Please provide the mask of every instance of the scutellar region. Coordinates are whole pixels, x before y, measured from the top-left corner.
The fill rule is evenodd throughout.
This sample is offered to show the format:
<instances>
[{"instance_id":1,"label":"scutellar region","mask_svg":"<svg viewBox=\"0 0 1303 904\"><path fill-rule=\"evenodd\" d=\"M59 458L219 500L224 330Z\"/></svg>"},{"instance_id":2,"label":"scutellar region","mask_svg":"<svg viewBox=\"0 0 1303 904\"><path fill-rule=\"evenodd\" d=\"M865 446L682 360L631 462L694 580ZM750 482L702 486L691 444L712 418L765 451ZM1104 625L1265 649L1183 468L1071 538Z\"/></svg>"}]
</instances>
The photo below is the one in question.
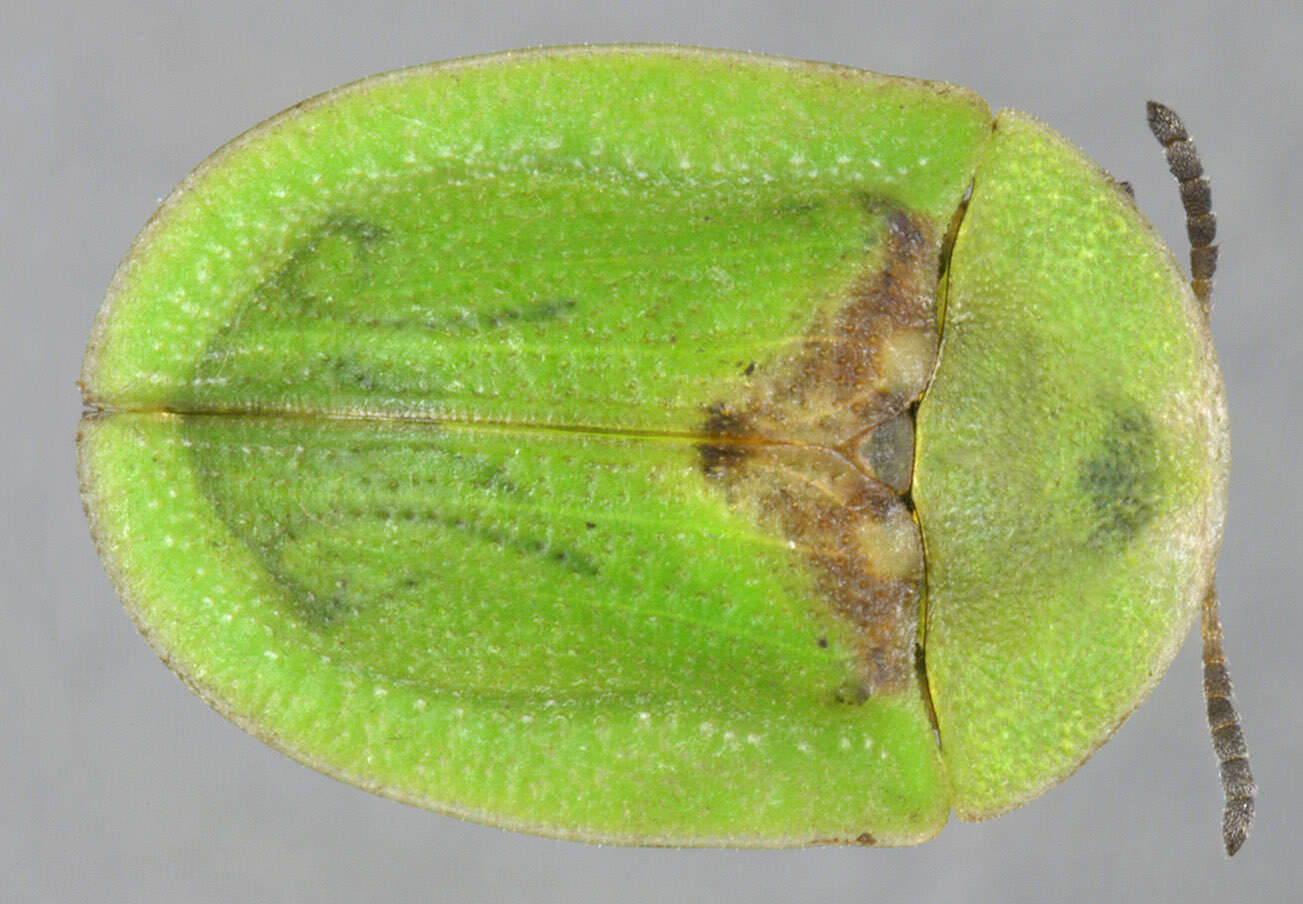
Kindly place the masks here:
<instances>
[{"instance_id":1,"label":"scutellar region","mask_svg":"<svg viewBox=\"0 0 1303 904\"><path fill-rule=\"evenodd\" d=\"M868 244L865 269L848 288L845 300L787 354L749 369L750 381L742 398L710 404L701 430L710 438L697 445L701 473L736 507L786 543L801 567L808 570L832 614L852 629L860 688L842 699L856 700L901 690L913 680L916 635L925 574L922 539L906 499L912 460L912 407L924 390L934 367L939 343L936 309L940 243L927 224L895 208L881 212L882 235Z\"/></svg>"}]
</instances>

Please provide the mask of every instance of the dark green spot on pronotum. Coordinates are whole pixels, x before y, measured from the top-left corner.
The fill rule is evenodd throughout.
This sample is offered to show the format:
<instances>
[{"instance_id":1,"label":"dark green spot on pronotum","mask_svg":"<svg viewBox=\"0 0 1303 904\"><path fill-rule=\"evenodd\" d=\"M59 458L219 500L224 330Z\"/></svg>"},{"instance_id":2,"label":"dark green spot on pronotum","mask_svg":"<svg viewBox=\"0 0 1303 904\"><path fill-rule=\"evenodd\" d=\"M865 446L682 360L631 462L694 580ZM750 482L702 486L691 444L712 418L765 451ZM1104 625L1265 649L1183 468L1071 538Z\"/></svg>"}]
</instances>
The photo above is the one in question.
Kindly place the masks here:
<instances>
[{"instance_id":1,"label":"dark green spot on pronotum","mask_svg":"<svg viewBox=\"0 0 1303 904\"><path fill-rule=\"evenodd\" d=\"M1171 660L1196 610L1203 612L1209 710L1227 794L1226 846L1233 851L1248 833L1254 788L1224 666L1212 584L1227 487L1224 397L1206 323L1215 253L1210 193L1184 126L1164 107L1149 114L1179 180L1195 249L1193 291L1127 191L1046 125L947 85L750 55L667 47L579 47L523 52L417 68L349 85L280 115L213 155L163 204L116 274L86 354L78 468L94 536L115 586L154 647L204 698L275 746L337 777L402 800L512 828L581 840L674 845L912 844L934 836L952 809L963 819L989 818L1034 798L1072 773L1142 700Z\"/></svg>"},{"instance_id":2,"label":"dark green spot on pronotum","mask_svg":"<svg viewBox=\"0 0 1303 904\"><path fill-rule=\"evenodd\" d=\"M1138 408L1129 405L1115 409L1105 422L1105 432L1080 468L1080 480L1097 514L1090 542L1103 547L1115 547L1127 543L1153 518L1162 502L1160 480L1162 473L1157 433L1146 414Z\"/></svg>"}]
</instances>

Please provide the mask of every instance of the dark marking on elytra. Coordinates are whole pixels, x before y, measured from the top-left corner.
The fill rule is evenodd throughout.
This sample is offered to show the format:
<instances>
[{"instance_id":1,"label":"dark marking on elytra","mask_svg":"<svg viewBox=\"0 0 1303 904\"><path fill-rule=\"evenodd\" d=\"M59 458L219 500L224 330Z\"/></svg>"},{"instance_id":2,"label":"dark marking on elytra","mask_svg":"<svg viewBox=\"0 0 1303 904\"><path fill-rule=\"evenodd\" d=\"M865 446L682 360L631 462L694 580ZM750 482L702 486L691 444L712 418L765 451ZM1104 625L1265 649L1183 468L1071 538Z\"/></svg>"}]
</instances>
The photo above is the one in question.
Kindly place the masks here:
<instances>
[{"instance_id":1,"label":"dark marking on elytra","mask_svg":"<svg viewBox=\"0 0 1303 904\"><path fill-rule=\"evenodd\" d=\"M850 845L875 846L879 843L873 835L866 831L853 838L843 837L819 837L811 839L809 843L812 846L846 846Z\"/></svg>"},{"instance_id":2,"label":"dark marking on elytra","mask_svg":"<svg viewBox=\"0 0 1303 904\"><path fill-rule=\"evenodd\" d=\"M595 561L586 555L576 550L556 545L540 537L518 534L498 528L483 522L477 517L469 515L450 516L431 511L422 515L427 520L517 552L540 557L573 573L589 578L597 577L601 571Z\"/></svg>"},{"instance_id":3,"label":"dark marking on elytra","mask_svg":"<svg viewBox=\"0 0 1303 904\"><path fill-rule=\"evenodd\" d=\"M376 248L391 235L390 230L347 212L337 212L329 217L291 252L287 260L252 293L250 302L274 318L307 317L374 329L400 330L411 329L456 333L481 332L514 323L542 323L566 315L578 305L576 299L565 297L530 298L507 304L492 310L471 310L449 303L430 313L412 313L399 316L356 307L320 296L308 283L308 268L319 261L331 241L343 241L350 250L351 263L332 272L332 278L350 282L355 292L372 282Z\"/></svg>"},{"instance_id":4,"label":"dark marking on elytra","mask_svg":"<svg viewBox=\"0 0 1303 904\"><path fill-rule=\"evenodd\" d=\"M375 389L375 381L372 371L362 365L351 354L325 355L322 368L316 372L321 378L337 388L352 388L366 392Z\"/></svg>"},{"instance_id":5,"label":"dark marking on elytra","mask_svg":"<svg viewBox=\"0 0 1303 904\"><path fill-rule=\"evenodd\" d=\"M737 468L751 452L745 440L751 431L751 426L743 415L726 403L720 402L708 406L706 419L701 431L713 439L697 444L700 467L707 477L719 477L730 469Z\"/></svg>"},{"instance_id":6,"label":"dark marking on elytra","mask_svg":"<svg viewBox=\"0 0 1303 904\"><path fill-rule=\"evenodd\" d=\"M500 465L486 461L470 481L471 484L494 493L503 493L511 495L519 495L521 491L518 485L514 482L505 468Z\"/></svg>"},{"instance_id":7,"label":"dark marking on elytra","mask_svg":"<svg viewBox=\"0 0 1303 904\"><path fill-rule=\"evenodd\" d=\"M418 527L422 525L456 531L474 539L538 559L586 579L597 578L600 572L596 560L576 550L555 544L541 537L505 530L470 513L455 514L414 508L355 508L347 511L332 510L317 514L314 518L318 530L340 531L342 520L368 520L404 523ZM293 570L287 568L280 555L281 547L295 538L288 531L273 548L255 549L271 576L281 587L302 621L316 630L326 630L349 616L357 615L371 599L356 599L349 593L347 579L335 579L332 593L324 594L307 586ZM432 565L430 571L418 577L408 576L395 583L394 592L402 588L413 605L424 605L429 595L420 591L437 581L438 576Z\"/></svg>"},{"instance_id":8,"label":"dark marking on elytra","mask_svg":"<svg viewBox=\"0 0 1303 904\"><path fill-rule=\"evenodd\" d=\"M348 212L340 211L328 216L317 229L291 252L287 260L254 291L252 301L259 303L271 314L283 317L301 316L312 306L320 304L321 300L307 284L307 269L323 255L327 242L341 241L350 249L352 260L350 272L354 274L369 268L374 247L390 234L387 229Z\"/></svg>"},{"instance_id":9,"label":"dark marking on elytra","mask_svg":"<svg viewBox=\"0 0 1303 904\"><path fill-rule=\"evenodd\" d=\"M1079 484L1091 500L1096 522L1089 542L1096 547L1115 548L1126 544L1154 517L1158 509L1160 488L1158 453L1158 433L1146 412L1133 403L1114 405L1105 433L1098 444L1079 465Z\"/></svg>"},{"instance_id":10,"label":"dark marking on elytra","mask_svg":"<svg viewBox=\"0 0 1303 904\"><path fill-rule=\"evenodd\" d=\"M890 214L884 238L884 259L880 270L866 272L851 287L850 304L843 308L832 325L832 342L827 342L803 375L837 389L836 398L861 417L861 426L886 420L915 400L924 387L904 398L881 397L863 398L864 388L883 376L877 366L882 340L900 331L936 331L935 308L936 286L934 259L937 249L918 223L897 209Z\"/></svg>"},{"instance_id":11,"label":"dark marking on elytra","mask_svg":"<svg viewBox=\"0 0 1303 904\"><path fill-rule=\"evenodd\" d=\"M809 198L805 199L788 199L775 205L774 211L776 216L802 216L823 209L826 205L826 200L821 198Z\"/></svg>"},{"instance_id":12,"label":"dark marking on elytra","mask_svg":"<svg viewBox=\"0 0 1303 904\"><path fill-rule=\"evenodd\" d=\"M553 321L571 316L579 306L575 298L551 296L511 300L489 309L467 308L456 299L429 298L388 304L373 290L383 265L385 244L396 238L390 229L347 211L338 211L326 217L286 254L281 264L246 295L196 362L193 386L205 386L210 377L229 387L243 379L283 379L286 383L309 382L320 391L335 389L342 401L358 403L376 394L420 392L426 399L439 394L437 374L427 373L416 391L408 384L395 387L388 375L388 360L368 336L402 332L466 335ZM306 330L319 323L348 328L335 331L328 348L312 359L292 345L266 359L266 368L283 370L271 377L265 372L256 377L228 366L230 359L266 341L266 333L301 326ZM179 407L186 409L202 408L202 402L189 400Z\"/></svg>"},{"instance_id":13,"label":"dark marking on elytra","mask_svg":"<svg viewBox=\"0 0 1303 904\"><path fill-rule=\"evenodd\" d=\"M845 705L858 706L867 701L871 696L870 691L862 681L848 681L839 686L834 693L836 701Z\"/></svg>"},{"instance_id":14,"label":"dark marking on elytra","mask_svg":"<svg viewBox=\"0 0 1303 904\"><path fill-rule=\"evenodd\" d=\"M921 384L903 388L893 385L886 368L892 339L915 334L928 337L934 354L938 338L935 316L937 246L923 225L894 207L881 215L882 238L871 245L880 252L880 266L868 268L848 287L846 303L804 338L795 352L764 366L766 379L756 382L747 400L717 402L708 407L702 430L707 436L733 438L744 435L781 441L804 441L838 448L901 412L917 400L925 386Z\"/></svg>"},{"instance_id":15,"label":"dark marking on elytra","mask_svg":"<svg viewBox=\"0 0 1303 904\"><path fill-rule=\"evenodd\" d=\"M422 485L449 479L449 470L433 457L444 455L435 426L407 430L379 427L309 426L295 419L231 416L179 417L180 435L202 490L216 515L256 558L265 574L278 585L296 617L315 630L328 631L371 606L388 602L425 607L435 597L429 591L441 578L442 563L426 554L414 556L401 574L361 576L348 570L349 559L333 552L363 542L428 550L432 532L455 532L468 540L492 544L588 581L600 575L600 561L539 526L523 522L504 523L475 503L526 493L500 465L474 455L456 457L454 479L473 491L467 506L451 510L432 507ZM425 461L424 467L391 466L386 453L400 448ZM348 458L354 466L339 467Z\"/></svg>"},{"instance_id":16,"label":"dark marking on elytra","mask_svg":"<svg viewBox=\"0 0 1303 904\"><path fill-rule=\"evenodd\" d=\"M300 619L305 623L317 629L325 628L347 616L356 614L356 610L342 591L320 599L313 591L301 590L301 594L291 598L295 605ZM277 580L284 588L287 582Z\"/></svg>"},{"instance_id":17,"label":"dark marking on elytra","mask_svg":"<svg viewBox=\"0 0 1303 904\"><path fill-rule=\"evenodd\" d=\"M702 427L703 432L710 436L731 439L739 439L745 437L749 426L744 415L732 406L723 402L717 402L707 406L707 418Z\"/></svg>"},{"instance_id":18,"label":"dark marking on elytra","mask_svg":"<svg viewBox=\"0 0 1303 904\"><path fill-rule=\"evenodd\" d=\"M922 550L910 512L898 492L875 479L860 451L871 447L874 430L911 409L926 385L903 384L887 367L900 343L910 350L929 342L933 359L938 340L935 313L939 244L923 224L901 210L866 201L881 233L866 243L870 265L849 285L844 304L812 329L792 352L755 368L765 377L749 382L742 399L717 401L707 407L697 448L699 469L739 509L750 512L762 527L784 539L813 578L834 617L851 627L860 679L834 692L839 701L855 704L880 691L894 691L912 678L914 663L913 647L922 588ZM913 531L917 544L918 573L873 561L866 537L876 530ZM907 490L907 481L896 468L892 480Z\"/></svg>"},{"instance_id":19,"label":"dark marking on elytra","mask_svg":"<svg viewBox=\"0 0 1303 904\"><path fill-rule=\"evenodd\" d=\"M234 378L224 370L228 357L243 345L243 335L278 322L349 318L348 304L352 297L361 295L373 279L377 248L391 235L388 229L347 211L338 211L327 217L289 253L283 263L250 292L197 360L193 377L198 384L210 377L219 377L228 384ZM313 371L315 380L332 381L337 388L366 392L374 388L377 379L370 369L352 356L325 354ZM327 282L345 298L340 302L322 286L313 286L314 266L319 267L324 258L332 256L343 259L334 261ZM297 349L286 348L278 361L290 367Z\"/></svg>"},{"instance_id":20,"label":"dark marking on elytra","mask_svg":"<svg viewBox=\"0 0 1303 904\"><path fill-rule=\"evenodd\" d=\"M572 297L535 300L490 311L457 311L446 317L428 318L418 324L424 328L432 330L460 330L479 332L494 329L512 323L539 323L557 319L572 311L578 303ZM394 326L412 325L412 321L390 324Z\"/></svg>"}]
</instances>

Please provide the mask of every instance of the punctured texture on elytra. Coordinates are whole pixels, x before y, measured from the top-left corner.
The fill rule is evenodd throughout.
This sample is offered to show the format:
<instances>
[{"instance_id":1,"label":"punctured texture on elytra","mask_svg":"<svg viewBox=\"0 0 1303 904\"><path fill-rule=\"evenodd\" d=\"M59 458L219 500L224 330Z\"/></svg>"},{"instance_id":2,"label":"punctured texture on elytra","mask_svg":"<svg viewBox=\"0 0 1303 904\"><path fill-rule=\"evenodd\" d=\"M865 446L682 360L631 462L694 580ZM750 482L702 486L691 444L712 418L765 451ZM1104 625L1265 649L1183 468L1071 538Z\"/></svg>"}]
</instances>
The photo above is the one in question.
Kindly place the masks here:
<instances>
[{"instance_id":1,"label":"punctured texture on elytra","mask_svg":"<svg viewBox=\"0 0 1303 904\"><path fill-rule=\"evenodd\" d=\"M89 404L113 409L83 427L82 470L96 535L118 585L156 648L222 711L302 760L373 790L477 819L556 835L620 842L754 845L866 840L903 844L935 834L948 811L942 767L911 655L918 606L893 610L907 653L884 665L828 598L843 577L872 584L876 575L821 559L818 543L841 536L881 544L908 568L916 533L858 471L817 447L785 463L778 445L732 436L710 413L733 407L766 429L802 431L808 441L841 426L790 422L793 377L895 253L934 282L943 230L966 187L989 117L980 100L961 90L830 67L686 50L623 52L580 50L503 56L393 74L336 92L241 138L188 180L146 232L116 278L84 375ZM809 526L834 500L863 498L885 514ZM850 361L827 398L878 379L865 361ZM764 445L745 467L721 469L709 450ZM805 513L790 524L766 506L799 489ZM892 251L892 223L910 223L908 251ZM931 359L913 366L920 391Z\"/></svg>"}]
</instances>

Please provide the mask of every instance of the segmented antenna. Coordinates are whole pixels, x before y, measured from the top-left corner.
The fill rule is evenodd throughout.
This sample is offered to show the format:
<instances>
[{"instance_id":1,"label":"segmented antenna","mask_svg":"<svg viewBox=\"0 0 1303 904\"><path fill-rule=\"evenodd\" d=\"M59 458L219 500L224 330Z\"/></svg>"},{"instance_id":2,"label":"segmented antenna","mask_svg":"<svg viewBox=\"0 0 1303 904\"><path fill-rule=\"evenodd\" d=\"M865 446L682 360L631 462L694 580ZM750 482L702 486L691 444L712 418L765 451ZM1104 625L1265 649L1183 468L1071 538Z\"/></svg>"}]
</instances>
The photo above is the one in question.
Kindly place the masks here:
<instances>
[{"instance_id":1,"label":"segmented antenna","mask_svg":"<svg viewBox=\"0 0 1303 904\"><path fill-rule=\"evenodd\" d=\"M1201 632L1203 643L1203 688L1214 747L1220 766L1220 775L1225 797L1223 817L1223 840L1228 855L1234 855L1248 837L1254 817L1254 797L1257 791L1250 767L1247 748L1237 711L1234 706L1231 682L1222 644L1222 631L1218 613L1218 599L1215 587L1210 585L1204 599L1201 612Z\"/></svg>"},{"instance_id":2,"label":"segmented antenna","mask_svg":"<svg viewBox=\"0 0 1303 904\"><path fill-rule=\"evenodd\" d=\"M1203 168L1194 144L1177 114L1162 104L1150 100L1147 105L1148 121L1152 132L1164 147L1169 169L1179 182L1182 202L1186 215L1187 232L1191 247L1190 256L1193 291L1207 313L1211 303L1212 278L1216 268L1218 248L1213 242L1216 236L1216 219L1211 208L1211 191L1209 182L1203 175Z\"/></svg>"},{"instance_id":3,"label":"segmented antenna","mask_svg":"<svg viewBox=\"0 0 1303 904\"><path fill-rule=\"evenodd\" d=\"M1253 821L1256 790L1241 724L1234 706L1232 688L1223 648L1216 589L1210 584L1201 606L1201 632L1203 644L1203 691L1225 799L1223 818L1223 838L1227 854L1233 856L1247 838ZM1211 207L1211 192L1195 147L1179 117L1166 106L1150 101L1147 106L1150 129L1163 146L1170 170L1179 182L1191 249L1192 288L1206 315L1210 312L1212 279L1217 263L1216 222Z\"/></svg>"}]
</instances>

